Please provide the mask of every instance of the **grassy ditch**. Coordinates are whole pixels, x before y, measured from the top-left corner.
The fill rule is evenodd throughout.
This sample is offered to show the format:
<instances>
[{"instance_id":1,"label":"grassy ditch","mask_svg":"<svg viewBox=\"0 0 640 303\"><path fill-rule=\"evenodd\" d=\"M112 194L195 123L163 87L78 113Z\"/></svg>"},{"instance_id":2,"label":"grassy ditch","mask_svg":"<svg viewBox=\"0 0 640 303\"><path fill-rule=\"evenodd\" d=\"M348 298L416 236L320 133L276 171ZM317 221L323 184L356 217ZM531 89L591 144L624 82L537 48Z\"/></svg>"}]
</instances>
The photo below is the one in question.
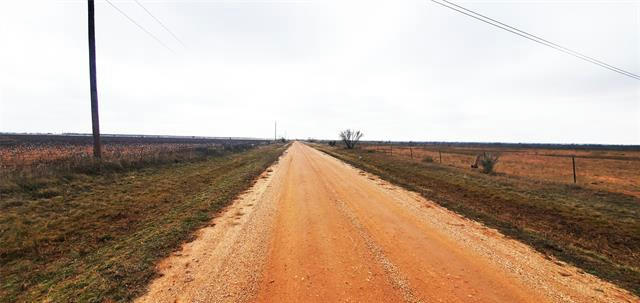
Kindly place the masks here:
<instances>
[{"instance_id":1,"label":"grassy ditch","mask_svg":"<svg viewBox=\"0 0 640 303\"><path fill-rule=\"evenodd\" d=\"M202 161L163 164L142 169L98 174L80 174L66 175L42 184L38 190L6 191L0 193L0 302L94 302L129 301L143 292L146 285L156 275L154 264L191 238L195 230L203 226L238 194L250 187L257 176L276 160L286 147L282 145L269 145L242 151L230 151L212 156Z\"/></svg>"},{"instance_id":2,"label":"grassy ditch","mask_svg":"<svg viewBox=\"0 0 640 303\"><path fill-rule=\"evenodd\" d=\"M575 265L588 272L610 281L640 296L640 199L633 196L563 184L545 182L519 177L500 175L487 175L472 171L369 151L348 150L318 145L314 145L317 149L396 184L417 192L451 210L495 228L508 235L530 245L539 251Z\"/></svg>"}]
</instances>

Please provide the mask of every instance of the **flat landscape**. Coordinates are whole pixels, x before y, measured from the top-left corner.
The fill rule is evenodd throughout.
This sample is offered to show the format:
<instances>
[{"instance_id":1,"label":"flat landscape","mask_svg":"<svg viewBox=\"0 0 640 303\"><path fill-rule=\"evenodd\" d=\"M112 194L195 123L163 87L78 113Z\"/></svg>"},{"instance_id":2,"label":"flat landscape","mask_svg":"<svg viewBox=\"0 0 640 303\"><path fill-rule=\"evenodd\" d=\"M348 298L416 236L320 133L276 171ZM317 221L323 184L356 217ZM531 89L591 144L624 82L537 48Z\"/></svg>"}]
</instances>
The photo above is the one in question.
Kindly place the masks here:
<instances>
[{"instance_id":1,"label":"flat landscape","mask_svg":"<svg viewBox=\"0 0 640 303\"><path fill-rule=\"evenodd\" d=\"M288 144L241 140L169 138L107 138L105 159L97 161L89 156L88 138L36 136L3 138L0 224L1 302L328 302L638 302L640 291L640 200L633 190L626 190L622 182L590 183L582 180L575 185L558 173L576 151L557 149L499 149L504 155L494 174L484 174L467 166L481 150L497 152L488 146L442 150L401 146L371 146L352 149L324 144L295 142ZM578 152L583 175L635 177L636 151L582 151ZM513 167L527 167L535 157L547 157L553 161L539 163L538 172L526 176ZM604 160L623 162L618 165L586 166L585 162Z\"/></svg>"},{"instance_id":2,"label":"flat landscape","mask_svg":"<svg viewBox=\"0 0 640 303\"><path fill-rule=\"evenodd\" d=\"M490 228L456 214L416 194L391 184L301 143L295 142L277 164L265 173L252 189L241 196L192 241L159 264L161 277L152 282L148 292L136 302L372 302L636 302L637 297L576 267L543 254Z\"/></svg>"},{"instance_id":3,"label":"flat landscape","mask_svg":"<svg viewBox=\"0 0 640 303\"><path fill-rule=\"evenodd\" d=\"M97 163L88 156L67 158L61 162L43 162L34 170L32 166L16 168L6 162L8 169L2 174L0 194L0 290L0 302L126 302L143 293L148 282L156 275L155 264L192 237L194 231L207 225L217 212L233 200L236 195L250 187L256 178L277 159L284 149L282 145L239 146L236 141L225 147L218 142L197 142L197 149L174 148L173 143L128 138L138 147L141 143L151 150L165 154L157 158L147 155L109 157ZM43 150L57 151L58 140L33 138L35 146ZM82 138L74 150L85 148ZM165 144L173 144L166 150ZM15 148L15 143L6 148Z\"/></svg>"},{"instance_id":4,"label":"flat landscape","mask_svg":"<svg viewBox=\"0 0 640 303\"><path fill-rule=\"evenodd\" d=\"M0 1L0 149L0 303L214 303L271 302L578 303L640 303L640 1L506 1L224 0L166 1L139 0Z\"/></svg>"}]
</instances>

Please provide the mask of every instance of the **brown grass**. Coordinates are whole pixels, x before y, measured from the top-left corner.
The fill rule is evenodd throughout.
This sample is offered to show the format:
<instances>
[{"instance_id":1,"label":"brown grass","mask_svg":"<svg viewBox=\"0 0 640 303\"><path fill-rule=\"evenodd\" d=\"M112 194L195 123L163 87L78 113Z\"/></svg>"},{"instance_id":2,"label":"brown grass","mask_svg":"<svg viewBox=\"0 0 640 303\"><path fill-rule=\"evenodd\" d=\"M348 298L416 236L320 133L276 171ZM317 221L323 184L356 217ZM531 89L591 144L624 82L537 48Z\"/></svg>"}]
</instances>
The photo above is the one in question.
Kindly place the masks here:
<instances>
[{"instance_id":1,"label":"brown grass","mask_svg":"<svg viewBox=\"0 0 640 303\"><path fill-rule=\"evenodd\" d=\"M218 154L229 150L246 149L252 146L248 144L193 144L159 143L130 143L126 144L108 143L102 145L102 159L98 161L92 157L92 145L88 144L69 145L58 142L54 143L43 142L39 143L18 144L7 146L0 145L0 179L18 182L36 177L47 177L61 174L78 172L87 173L93 172L97 173L104 169L113 170L123 170L164 163L191 161ZM6 182L2 182L0 189L8 190Z\"/></svg>"},{"instance_id":2,"label":"brown grass","mask_svg":"<svg viewBox=\"0 0 640 303\"><path fill-rule=\"evenodd\" d=\"M34 190L0 191L0 302L94 302L129 301L144 290L146 283L155 276L154 264L191 237L193 231L209 222L213 215L253 182L285 150L282 145L272 145L244 151L230 151L205 158L201 161L151 165L141 169L93 174L69 174L51 176L47 182L37 184Z\"/></svg>"},{"instance_id":3,"label":"brown grass","mask_svg":"<svg viewBox=\"0 0 640 303\"><path fill-rule=\"evenodd\" d=\"M444 147L440 148L432 146L420 147L395 146L391 148L387 145L383 146L368 145L362 147L363 149L374 150L387 153L391 150L393 156L411 158L411 152L416 162L428 156L433 158L436 163L440 162L438 150L441 150L443 165L467 169L475 160L476 155L485 151L501 153L500 161L495 170L496 173L523 177L538 180L569 184L573 184L573 177L571 156L576 155L577 184L585 187L627 194L640 198L640 151L590 150L531 149L520 149L488 147L484 149L480 148L458 147Z\"/></svg>"}]
</instances>

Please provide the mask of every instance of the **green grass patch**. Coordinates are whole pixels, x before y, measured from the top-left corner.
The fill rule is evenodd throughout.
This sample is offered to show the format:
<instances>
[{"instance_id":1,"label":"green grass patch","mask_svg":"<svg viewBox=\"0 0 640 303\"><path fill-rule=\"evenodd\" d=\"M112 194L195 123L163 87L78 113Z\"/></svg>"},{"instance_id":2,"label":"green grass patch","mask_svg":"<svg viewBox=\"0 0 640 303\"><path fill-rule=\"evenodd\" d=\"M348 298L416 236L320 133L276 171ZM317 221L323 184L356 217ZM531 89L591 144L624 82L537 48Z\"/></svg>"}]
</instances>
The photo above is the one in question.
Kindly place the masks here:
<instances>
[{"instance_id":1,"label":"green grass patch","mask_svg":"<svg viewBox=\"0 0 640 303\"><path fill-rule=\"evenodd\" d=\"M640 295L640 199L632 196L570 185L538 181L526 178L500 175L488 175L477 172L377 153L341 149L315 145L319 150L403 187L420 193L427 198L453 211L497 229L503 233L530 245L539 251L565 261Z\"/></svg>"},{"instance_id":2,"label":"green grass patch","mask_svg":"<svg viewBox=\"0 0 640 303\"><path fill-rule=\"evenodd\" d=\"M164 164L120 172L114 171L102 174L70 174L40 183L35 188L0 192L0 302L83 302L130 301L142 293L150 280L156 276L154 265L193 236L193 232L204 225L237 195L251 186L257 176L275 161L284 150L284 145L270 145L243 151L231 151L209 156L203 161Z\"/></svg>"}]
</instances>

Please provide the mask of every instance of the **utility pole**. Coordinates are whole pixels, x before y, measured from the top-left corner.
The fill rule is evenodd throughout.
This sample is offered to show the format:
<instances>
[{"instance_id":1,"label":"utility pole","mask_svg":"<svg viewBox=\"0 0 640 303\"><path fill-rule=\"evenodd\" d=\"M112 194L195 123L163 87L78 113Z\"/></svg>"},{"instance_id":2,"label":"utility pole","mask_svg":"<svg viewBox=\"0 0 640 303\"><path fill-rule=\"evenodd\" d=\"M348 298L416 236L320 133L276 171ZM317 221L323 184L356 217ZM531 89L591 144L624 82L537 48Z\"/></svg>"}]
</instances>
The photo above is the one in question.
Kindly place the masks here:
<instances>
[{"instance_id":1,"label":"utility pole","mask_svg":"<svg viewBox=\"0 0 640 303\"><path fill-rule=\"evenodd\" d=\"M576 174L575 159L575 155L572 155L572 159L573 173L573 177L574 185L577 181L576 178Z\"/></svg>"},{"instance_id":2,"label":"utility pole","mask_svg":"<svg viewBox=\"0 0 640 303\"><path fill-rule=\"evenodd\" d=\"M88 0L88 27L89 49L90 82L91 104L92 123L93 143L93 153L95 158L101 158L101 150L99 126L98 103L96 69L95 39L95 30L94 7L94 0Z\"/></svg>"}]
</instances>

